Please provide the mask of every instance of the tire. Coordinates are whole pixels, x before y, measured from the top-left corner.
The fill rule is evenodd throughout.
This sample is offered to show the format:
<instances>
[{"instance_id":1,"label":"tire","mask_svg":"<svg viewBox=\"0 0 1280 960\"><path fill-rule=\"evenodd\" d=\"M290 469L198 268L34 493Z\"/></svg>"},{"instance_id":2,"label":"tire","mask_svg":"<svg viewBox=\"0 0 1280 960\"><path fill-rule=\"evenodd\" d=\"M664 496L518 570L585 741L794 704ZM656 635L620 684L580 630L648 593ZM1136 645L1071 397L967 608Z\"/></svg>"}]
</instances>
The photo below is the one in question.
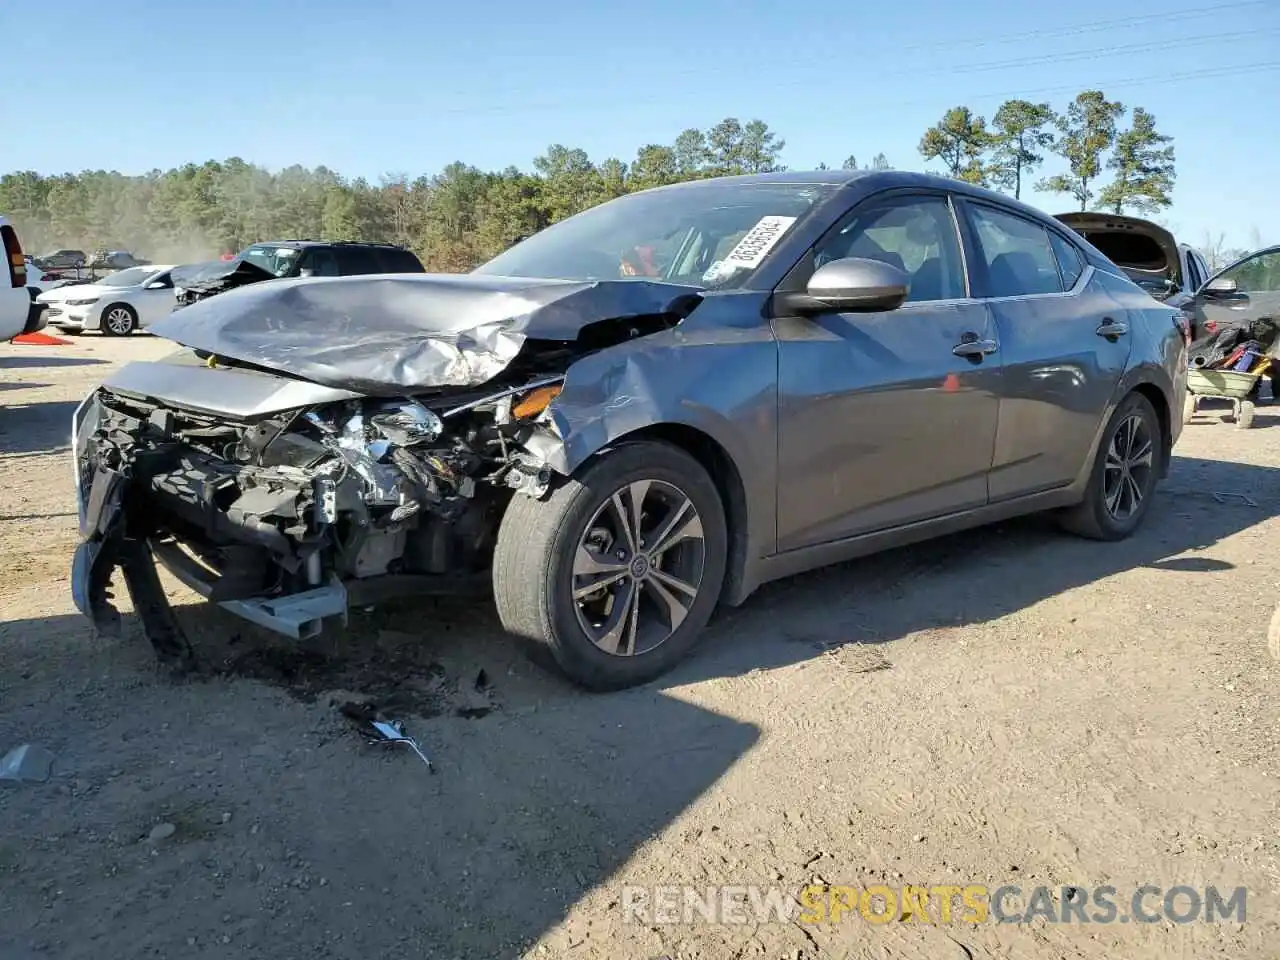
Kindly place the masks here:
<instances>
[{"instance_id":1,"label":"tire","mask_svg":"<svg viewBox=\"0 0 1280 960\"><path fill-rule=\"evenodd\" d=\"M1130 393L1119 405L1108 422L1091 470L1083 501L1063 514L1061 523L1068 531L1090 539L1115 542L1127 538L1139 528L1147 512L1158 480L1163 454L1163 437L1158 416L1150 402L1142 394ZM1114 453L1124 454L1125 437L1120 436L1121 428L1127 429L1132 419L1137 417L1139 438L1134 443L1138 454L1150 443L1149 462L1141 472L1128 474L1135 482L1133 487L1125 487L1116 503L1117 509L1132 504L1132 492L1135 488L1140 494L1132 512L1112 511L1107 505L1113 491L1112 482L1123 482L1108 462Z\"/></svg>"},{"instance_id":2,"label":"tire","mask_svg":"<svg viewBox=\"0 0 1280 960\"><path fill-rule=\"evenodd\" d=\"M1194 417L1197 409L1197 402L1196 397L1193 393L1188 392L1184 401L1182 419L1183 424L1189 424Z\"/></svg>"},{"instance_id":3,"label":"tire","mask_svg":"<svg viewBox=\"0 0 1280 960\"><path fill-rule=\"evenodd\" d=\"M542 501L514 494L500 524L493 560L493 585L497 611L504 630L530 643L534 654L549 654L557 667L577 685L595 691L617 690L648 682L667 672L695 646L719 599L726 569L727 535L723 506L714 482L698 462L682 450L658 441L623 442L594 459ZM640 526L641 535L656 535L684 497L688 502L680 515L688 518L691 505L703 537L685 537L660 554L630 553L613 501L622 503L629 517L632 491L646 490L640 500L658 515ZM657 600L664 591L671 597L688 596L667 586L673 575L697 587L680 620L664 614ZM619 618L614 631L607 631L613 610L633 593L639 597L638 620ZM588 557L587 549L613 569L575 573L575 558ZM574 587L590 587L592 575L614 583L579 602L574 596ZM608 652L610 644L630 653ZM648 480L645 488L631 486Z\"/></svg>"},{"instance_id":4,"label":"tire","mask_svg":"<svg viewBox=\"0 0 1280 960\"><path fill-rule=\"evenodd\" d=\"M138 329L138 317L135 309L131 305L120 303L114 303L109 305L102 311L100 323L100 330L103 335L110 336L128 336Z\"/></svg>"},{"instance_id":5,"label":"tire","mask_svg":"<svg viewBox=\"0 0 1280 960\"><path fill-rule=\"evenodd\" d=\"M1237 415L1235 419L1235 427L1238 429L1248 429L1252 426L1256 409L1254 401L1246 399L1240 401Z\"/></svg>"}]
</instances>

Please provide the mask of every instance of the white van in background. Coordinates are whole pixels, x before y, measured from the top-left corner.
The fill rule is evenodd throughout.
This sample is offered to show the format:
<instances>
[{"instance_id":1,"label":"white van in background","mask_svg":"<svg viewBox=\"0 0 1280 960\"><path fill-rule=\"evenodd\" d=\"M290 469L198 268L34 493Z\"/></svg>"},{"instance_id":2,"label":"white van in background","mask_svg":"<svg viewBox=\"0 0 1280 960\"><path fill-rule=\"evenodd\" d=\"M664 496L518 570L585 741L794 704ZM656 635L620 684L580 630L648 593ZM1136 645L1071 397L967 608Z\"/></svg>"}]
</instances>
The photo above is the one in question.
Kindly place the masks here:
<instances>
[{"instance_id":1,"label":"white van in background","mask_svg":"<svg viewBox=\"0 0 1280 960\"><path fill-rule=\"evenodd\" d=\"M0 343L23 333L27 325L33 299L27 288L27 272L23 252L15 230L4 217L0 215L0 241L5 259L4 268L0 270Z\"/></svg>"}]
</instances>

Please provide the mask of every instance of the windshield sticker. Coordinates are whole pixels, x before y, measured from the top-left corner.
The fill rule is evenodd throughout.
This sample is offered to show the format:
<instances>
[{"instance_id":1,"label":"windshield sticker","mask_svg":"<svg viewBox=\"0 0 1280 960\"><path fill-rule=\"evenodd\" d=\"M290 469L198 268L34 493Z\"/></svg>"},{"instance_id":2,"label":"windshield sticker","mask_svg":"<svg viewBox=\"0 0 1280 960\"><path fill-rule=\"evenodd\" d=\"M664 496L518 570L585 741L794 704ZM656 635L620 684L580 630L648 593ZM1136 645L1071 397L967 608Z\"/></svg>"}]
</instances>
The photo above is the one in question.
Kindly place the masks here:
<instances>
[{"instance_id":1,"label":"windshield sticker","mask_svg":"<svg viewBox=\"0 0 1280 960\"><path fill-rule=\"evenodd\" d=\"M726 266L753 268L757 267L772 248L797 219L796 217L780 216L765 216L751 229L725 258Z\"/></svg>"}]
</instances>

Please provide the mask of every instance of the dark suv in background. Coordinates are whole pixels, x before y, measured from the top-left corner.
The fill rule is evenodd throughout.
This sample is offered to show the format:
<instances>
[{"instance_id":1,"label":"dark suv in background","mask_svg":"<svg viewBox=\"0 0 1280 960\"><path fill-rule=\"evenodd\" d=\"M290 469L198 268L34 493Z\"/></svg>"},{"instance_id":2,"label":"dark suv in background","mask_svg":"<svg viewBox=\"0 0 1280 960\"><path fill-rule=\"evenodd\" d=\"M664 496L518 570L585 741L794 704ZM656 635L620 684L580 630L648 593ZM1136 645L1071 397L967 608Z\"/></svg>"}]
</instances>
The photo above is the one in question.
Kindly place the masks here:
<instances>
[{"instance_id":1,"label":"dark suv in background","mask_svg":"<svg viewBox=\"0 0 1280 960\"><path fill-rule=\"evenodd\" d=\"M174 268L172 272L178 308L232 288L266 280L314 276L345 276L379 274L425 273L425 269L415 254L401 246L382 243L314 240L289 240L253 244L229 261L217 261Z\"/></svg>"}]
</instances>

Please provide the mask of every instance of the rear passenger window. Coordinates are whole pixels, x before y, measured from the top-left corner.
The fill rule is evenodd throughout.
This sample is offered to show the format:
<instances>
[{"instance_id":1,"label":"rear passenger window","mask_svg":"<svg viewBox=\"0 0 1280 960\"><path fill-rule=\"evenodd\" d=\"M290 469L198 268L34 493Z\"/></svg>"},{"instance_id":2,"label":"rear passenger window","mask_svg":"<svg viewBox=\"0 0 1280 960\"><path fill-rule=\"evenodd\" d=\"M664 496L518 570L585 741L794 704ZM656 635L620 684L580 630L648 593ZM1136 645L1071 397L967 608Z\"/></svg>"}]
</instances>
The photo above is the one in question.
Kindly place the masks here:
<instances>
[{"instance_id":1,"label":"rear passenger window","mask_svg":"<svg viewBox=\"0 0 1280 960\"><path fill-rule=\"evenodd\" d=\"M309 250L304 261L303 267L312 269L314 276L323 277L335 277L340 275L338 263L332 251L321 248L314 248Z\"/></svg>"},{"instance_id":2,"label":"rear passenger window","mask_svg":"<svg viewBox=\"0 0 1280 960\"><path fill-rule=\"evenodd\" d=\"M1056 233L1049 231L1050 241L1057 259L1062 279L1064 290L1070 290L1074 288L1084 269L1084 261L1077 248Z\"/></svg>"},{"instance_id":3,"label":"rear passenger window","mask_svg":"<svg viewBox=\"0 0 1280 960\"><path fill-rule=\"evenodd\" d=\"M1188 253L1186 260L1186 286L1193 291L1199 288L1202 282L1202 278L1194 255Z\"/></svg>"},{"instance_id":4,"label":"rear passenger window","mask_svg":"<svg viewBox=\"0 0 1280 960\"><path fill-rule=\"evenodd\" d=\"M342 275L360 275L373 274L382 272L381 265L374 251L368 248L356 247L334 247Z\"/></svg>"},{"instance_id":5,"label":"rear passenger window","mask_svg":"<svg viewBox=\"0 0 1280 960\"><path fill-rule=\"evenodd\" d=\"M421 273L425 270L414 254L407 250L401 249L388 249L383 251L383 259L387 272L396 273Z\"/></svg>"},{"instance_id":6,"label":"rear passenger window","mask_svg":"<svg viewBox=\"0 0 1280 960\"><path fill-rule=\"evenodd\" d=\"M1063 285L1055 255L1046 229L1026 219L981 205L969 205L987 270L987 296L992 297L1012 297L1062 292Z\"/></svg>"}]
</instances>

